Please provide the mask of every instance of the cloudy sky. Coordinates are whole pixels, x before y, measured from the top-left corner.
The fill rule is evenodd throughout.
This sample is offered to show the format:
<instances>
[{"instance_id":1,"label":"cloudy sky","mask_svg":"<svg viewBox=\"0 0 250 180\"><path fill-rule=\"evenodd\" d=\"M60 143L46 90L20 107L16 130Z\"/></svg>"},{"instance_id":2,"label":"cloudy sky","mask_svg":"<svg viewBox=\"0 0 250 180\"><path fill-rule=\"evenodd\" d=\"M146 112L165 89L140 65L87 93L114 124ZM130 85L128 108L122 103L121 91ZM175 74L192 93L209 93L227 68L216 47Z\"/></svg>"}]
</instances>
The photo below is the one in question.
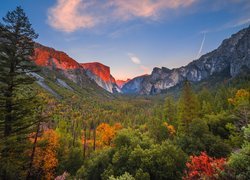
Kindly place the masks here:
<instances>
[{"instance_id":1,"label":"cloudy sky","mask_svg":"<svg viewBox=\"0 0 250 180\"><path fill-rule=\"evenodd\" d=\"M250 0L43 0L39 1L29 0L1 0L0 15L2 18L8 10L13 10L18 4L23 7L35 29L39 34L37 41L43 44L65 52L79 62L85 62L98 61L111 67L111 73L118 79L125 79L152 72L152 67L165 67L172 68L182 66L199 57L203 54L217 48L223 39L227 38L234 33L250 24Z\"/></svg>"}]
</instances>

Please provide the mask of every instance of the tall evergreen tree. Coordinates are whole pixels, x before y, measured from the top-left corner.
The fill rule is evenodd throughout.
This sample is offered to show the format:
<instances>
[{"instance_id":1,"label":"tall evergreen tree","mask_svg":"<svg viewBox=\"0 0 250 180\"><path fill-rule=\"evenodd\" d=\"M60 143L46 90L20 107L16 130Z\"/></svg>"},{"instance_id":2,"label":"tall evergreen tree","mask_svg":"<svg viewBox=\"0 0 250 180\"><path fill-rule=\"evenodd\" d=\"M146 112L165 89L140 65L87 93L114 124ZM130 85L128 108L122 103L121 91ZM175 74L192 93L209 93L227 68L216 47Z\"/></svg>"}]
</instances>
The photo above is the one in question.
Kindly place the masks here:
<instances>
[{"instance_id":1,"label":"tall evergreen tree","mask_svg":"<svg viewBox=\"0 0 250 180\"><path fill-rule=\"evenodd\" d=\"M34 50L34 43L33 39L38 36L32 28L28 18L21 7L17 7L14 11L8 13L3 19L3 23L0 24L0 53L0 65L1 69L0 74L1 96L1 100L3 105L4 113L4 129L3 136L5 137L9 136L13 133L22 130L23 127L19 126L22 125L27 126L23 122L20 124L17 122L20 120L27 114L27 110L26 110L21 107L25 100L25 99L17 97L18 96L17 92L25 85L33 84L34 79L27 75L28 74L35 71L35 67L31 60Z\"/></svg>"},{"instance_id":2,"label":"tall evergreen tree","mask_svg":"<svg viewBox=\"0 0 250 180\"><path fill-rule=\"evenodd\" d=\"M33 108L35 97L31 94L34 94L32 89L29 85L33 83L34 79L29 75L36 70L31 58L33 56L34 48L34 39L38 37L31 25L25 13L21 7L17 7L16 9L10 12L2 19L3 21L0 25L0 105L0 117L1 157L0 155L1 161L1 176L6 179L13 178L8 175L7 169L15 164L9 160L8 162L8 157L13 157L15 153L20 153L24 150L23 147L19 147L18 151L14 152L17 146L17 144L22 145L23 139L26 139L26 135L30 132L31 128L37 123L35 119L34 110L34 106ZM12 172L12 174L17 174L17 172Z\"/></svg>"},{"instance_id":3,"label":"tall evergreen tree","mask_svg":"<svg viewBox=\"0 0 250 180\"><path fill-rule=\"evenodd\" d=\"M168 123L172 124L174 123L176 119L176 115L177 111L176 105L173 98L171 97L166 97L165 102L164 109L165 117L164 117L168 122Z\"/></svg>"},{"instance_id":4,"label":"tall evergreen tree","mask_svg":"<svg viewBox=\"0 0 250 180\"><path fill-rule=\"evenodd\" d=\"M179 119L179 130L188 133L189 126L193 119L197 118L198 114L199 105L198 104L197 98L193 92L189 81L185 80L184 85L179 103L179 109L178 113Z\"/></svg>"}]
</instances>

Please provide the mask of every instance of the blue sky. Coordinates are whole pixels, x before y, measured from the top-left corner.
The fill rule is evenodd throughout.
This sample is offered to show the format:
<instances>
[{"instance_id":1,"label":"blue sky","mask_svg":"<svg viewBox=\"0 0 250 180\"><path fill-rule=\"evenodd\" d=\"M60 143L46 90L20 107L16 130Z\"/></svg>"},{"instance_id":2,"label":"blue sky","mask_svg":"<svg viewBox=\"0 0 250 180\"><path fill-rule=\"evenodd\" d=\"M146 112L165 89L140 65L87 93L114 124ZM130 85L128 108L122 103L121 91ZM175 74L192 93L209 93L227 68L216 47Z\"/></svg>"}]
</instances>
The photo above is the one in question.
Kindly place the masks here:
<instances>
[{"instance_id":1,"label":"blue sky","mask_svg":"<svg viewBox=\"0 0 250 180\"><path fill-rule=\"evenodd\" d=\"M79 62L87 62L98 61L111 67L111 72L116 79L125 79L152 72L153 67L166 67L171 68L183 66L205 53L217 48L223 39L227 38L234 33L250 24L250 0L44 0L40 1L28 0L6 0L1 2L0 15L2 18L8 10L14 9L17 5L21 5L29 17L34 28L39 35L38 42L42 44L65 52Z\"/></svg>"}]
</instances>

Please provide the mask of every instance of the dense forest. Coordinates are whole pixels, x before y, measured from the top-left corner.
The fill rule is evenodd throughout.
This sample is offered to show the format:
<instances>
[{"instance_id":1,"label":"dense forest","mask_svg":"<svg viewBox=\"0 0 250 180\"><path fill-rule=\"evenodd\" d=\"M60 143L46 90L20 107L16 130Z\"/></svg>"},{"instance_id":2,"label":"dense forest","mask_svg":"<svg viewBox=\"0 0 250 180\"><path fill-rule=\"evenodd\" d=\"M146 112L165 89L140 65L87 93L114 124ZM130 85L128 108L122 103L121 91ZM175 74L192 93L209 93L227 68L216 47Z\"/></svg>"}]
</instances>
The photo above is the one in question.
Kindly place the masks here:
<instances>
[{"instance_id":1,"label":"dense forest","mask_svg":"<svg viewBox=\"0 0 250 180\"><path fill-rule=\"evenodd\" d=\"M187 180L196 179L250 179L250 88L249 73L243 73L235 78L217 84L213 83L194 84L188 80L181 84L179 88L159 95L147 96L121 95L117 94L106 96L87 95L79 92L54 87L61 98L56 97L38 85L30 74L34 72L38 73L45 72L42 68L35 65L31 60L34 50L34 40L38 37L23 10L18 6L14 11L8 12L0 26L0 157L0 179L83 179L96 180L100 179L109 180L140 180L183 179ZM56 86L51 82L49 86Z\"/></svg>"}]
</instances>

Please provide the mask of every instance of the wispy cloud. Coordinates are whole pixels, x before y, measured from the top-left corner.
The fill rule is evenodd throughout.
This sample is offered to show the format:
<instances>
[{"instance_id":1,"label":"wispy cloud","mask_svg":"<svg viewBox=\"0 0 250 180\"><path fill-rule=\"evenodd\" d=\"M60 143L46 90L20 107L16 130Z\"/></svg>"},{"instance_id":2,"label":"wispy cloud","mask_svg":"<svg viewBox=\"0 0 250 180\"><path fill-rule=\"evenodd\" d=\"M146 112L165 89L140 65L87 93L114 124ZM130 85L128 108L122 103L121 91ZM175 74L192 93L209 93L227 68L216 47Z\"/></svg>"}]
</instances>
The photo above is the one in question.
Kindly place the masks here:
<instances>
[{"instance_id":1,"label":"wispy cloud","mask_svg":"<svg viewBox=\"0 0 250 180\"><path fill-rule=\"evenodd\" d=\"M231 27L229 28L237 27L245 25L250 24L250 17L246 17L248 18L243 18L236 21L228 24L228 25L225 26L227 27Z\"/></svg>"},{"instance_id":2,"label":"wispy cloud","mask_svg":"<svg viewBox=\"0 0 250 180\"><path fill-rule=\"evenodd\" d=\"M131 53L128 53L128 55L131 61L135 64L141 64L141 61L138 57Z\"/></svg>"},{"instance_id":3,"label":"wispy cloud","mask_svg":"<svg viewBox=\"0 0 250 180\"><path fill-rule=\"evenodd\" d=\"M140 27L140 25L138 24L130 26L123 28L125 27L117 29L109 34L108 36L112 38L117 38L123 35L128 33L129 32L134 31Z\"/></svg>"},{"instance_id":4,"label":"wispy cloud","mask_svg":"<svg viewBox=\"0 0 250 180\"><path fill-rule=\"evenodd\" d=\"M128 55L130 59L134 64L138 65L138 68L143 71L141 72L144 74L149 74L151 70L150 68L142 64L142 62L139 57L138 58L135 54L131 53L128 53Z\"/></svg>"},{"instance_id":5,"label":"wispy cloud","mask_svg":"<svg viewBox=\"0 0 250 180\"><path fill-rule=\"evenodd\" d=\"M113 7L114 7L114 14L118 17L123 19L126 20L136 17L150 18L154 18L158 16L160 11L166 9L176 9L181 7L185 7L189 6L197 0L140 0L142 1L134 0L125 0L127 1L121 0L109 0L109 5Z\"/></svg>"},{"instance_id":6,"label":"wispy cloud","mask_svg":"<svg viewBox=\"0 0 250 180\"><path fill-rule=\"evenodd\" d=\"M206 33L216 32L223 31L229 29L238 27L243 26L250 25L250 17L245 17L247 18L242 18L234 20L231 21L221 25L221 26L215 28L211 28L201 31L201 33L207 32Z\"/></svg>"},{"instance_id":7,"label":"wispy cloud","mask_svg":"<svg viewBox=\"0 0 250 180\"><path fill-rule=\"evenodd\" d=\"M198 0L90 0L57 0L57 2L54 6L49 9L48 14L48 21L49 25L58 30L65 32L73 32L79 29L84 29L93 27L101 23L112 21L127 21L136 18L152 19L151 20L159 18L162 11L165 10L171 10L181 8L185 8L191 5Z\"/></svg>"}]
</instances>

